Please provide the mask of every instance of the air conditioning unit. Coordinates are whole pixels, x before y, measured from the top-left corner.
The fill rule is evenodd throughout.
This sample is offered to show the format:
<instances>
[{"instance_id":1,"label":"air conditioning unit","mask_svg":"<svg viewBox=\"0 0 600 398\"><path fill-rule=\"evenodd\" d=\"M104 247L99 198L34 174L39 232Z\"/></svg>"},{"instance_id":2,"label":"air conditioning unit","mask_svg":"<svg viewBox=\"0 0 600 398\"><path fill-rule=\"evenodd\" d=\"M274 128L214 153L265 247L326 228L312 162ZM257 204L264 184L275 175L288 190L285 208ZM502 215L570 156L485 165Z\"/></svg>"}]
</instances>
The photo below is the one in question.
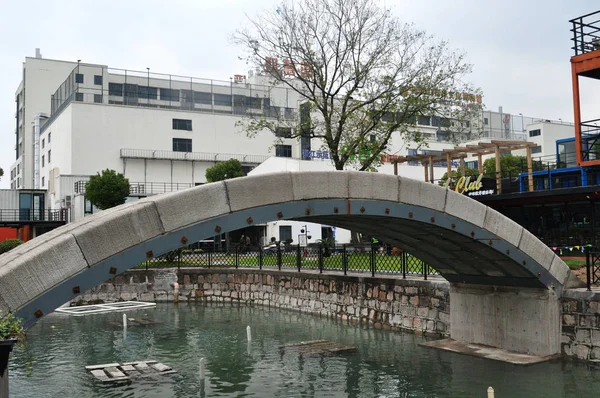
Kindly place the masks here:
<instances>
[{"instance_id":1,"label":"air conditioning unit","mask_svg":"<svg viewBox=\"0 0 600 398\"><path fill-rule=\"evenodd\" d=\"M65 206L67 207L71 207L72 201L72 196L70 195L66 195L65 198Z\"/></svg>"}]
</instances>

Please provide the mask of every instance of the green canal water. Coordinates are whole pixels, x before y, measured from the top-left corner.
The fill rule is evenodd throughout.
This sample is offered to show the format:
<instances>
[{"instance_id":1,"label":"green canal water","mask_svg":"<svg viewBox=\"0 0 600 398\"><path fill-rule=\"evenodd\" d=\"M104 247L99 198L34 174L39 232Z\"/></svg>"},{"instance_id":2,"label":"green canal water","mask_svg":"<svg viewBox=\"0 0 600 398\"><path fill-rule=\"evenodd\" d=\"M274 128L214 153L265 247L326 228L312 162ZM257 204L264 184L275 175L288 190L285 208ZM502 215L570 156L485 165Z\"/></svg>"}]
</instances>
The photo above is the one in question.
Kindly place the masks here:
<instances>
[{"instance_id":1,"label":"green canal water","mask_svg":"<svg viewBox=\"0 0 600 398\"><path fill-rule=\"evenodd\" d=\"M40 321L29 331L27 349L17 349L10 363L10 397L245 397L486 397L488 385L494 387L497 398L518 397L585 397L600 396L600 367L571 361L558 361L526 367L522 367L445 352L419 346L425 340L419 336L345 324L337 321L310 315L267 308L210 304L164 304L151 309L127 311L128 317L156 320L157 324L142 326L129 326L125 335L122 328L111 323L122 321L122 313L98 314L77 317L52 313ZM173 367L178 373L150 379L138 379L123 385L102 385L84 370L87 365L153 359ZM281 350L280 345L322 339L358 347L356 351L339 355L306 357ZM199 358L205 358L206 378L203 384L199 378ZM252 342L247 344L246 325L252 328Z\"/></svg>"}]
</instances>

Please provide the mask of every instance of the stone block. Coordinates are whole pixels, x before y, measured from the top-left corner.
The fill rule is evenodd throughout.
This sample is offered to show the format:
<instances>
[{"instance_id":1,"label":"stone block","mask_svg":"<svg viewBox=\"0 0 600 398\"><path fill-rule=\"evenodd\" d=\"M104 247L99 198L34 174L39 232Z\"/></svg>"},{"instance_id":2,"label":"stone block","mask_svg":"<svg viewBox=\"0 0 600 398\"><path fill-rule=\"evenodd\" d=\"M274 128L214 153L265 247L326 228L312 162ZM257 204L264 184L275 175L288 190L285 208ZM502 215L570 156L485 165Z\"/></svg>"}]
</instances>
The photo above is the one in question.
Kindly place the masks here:
<instances>
[{"instance_id":1,"label":"stone block","mask_svg":"<svg viewBox=\"0 0 600 398\"><path fill-rule=\"evenodd\" d=\"M551 251L551 249L547 248L554 256L550 264L550 274L555 277L560 284L563 285L566 283L568 276L570 272L570 268L566 265L562 259Z\"/></svg>"},{"instance_id":2,"label":"stone block","mask_svg":"<svg viewBox=\"0 0 600 398\"><path fill-rule=\"evenodd\" d=\"M424 318L429 314L429 308L425 307L420 307L418 308L417 309L417 315Z\"/></svg>"},{"instance_id":3,"label":"stone block","mask_svg":"<svg viewBox=\"0 0 600 398\"><path fill-rule=\"evenodd\" d=\"M166 231L171 231L205 220L225 214L229 212L229 206L226 188L223 182L208 184L172 193L153 196L144 200L155 203L163 225Z\"/></svg>"},{"instance_id":4,"label":"stone block","mask_svg":"<svg viewBox=\"0 0 600 398\"><path fill-rule=\"evenodd\" d=\"M399 180L398 176L376 173L351 171L347 172L349 179L349 198L353 199L380 200L398 202ZM368 207L365 214L369 213Z\"/></svg>"},{"instance_id":5,"label":"stone block","mask_svg":"<svg viewBox=\"0 0 600 398\"><path fill-rule=\"evenodd\" d=\"M487 207L481 203L474 200L466 195L461 194L448 190L446 198L445 212L460 219L482 228L484 224Z\"/></svg>"},{"instance_id":6,"label":"stone block","mask_svg":"<svg viewBox=\"0 0 600 398\"><path fill-rule=\"evenodd\" d=\"M521 226L512 220L493 209L487 207L483 228L504 240L516 247L519 245L523 229Z\"/></svg>"},{"instance_id":7,"label":"stone block","mask_svg":"<svg viewBox=\"0 0 600 398\"><path fill-rule=\"evenodd\" d=\"M600 360L600 347L592 347L590 354L589 359L594 360Z\"/></svg>"},{"instance_id":8,"label":"stone block","mask_svg":"<svg viewBox=\"0 0 600 398\"><path fill-rule=\"evenodd\" d=\"M580 343L592 344L591 343L591 331L588 329L578 329L576 332L576 341Z\"/></svg>"},{"instance_id":9,"label":"stone block","mask_svg":"<svg viewBox=\"0 0 600 398\"><path fill-rule=\"evenodd\" d=\"M412 296L411 298L410 296L409 303L414 306L416 306L415 307L419 305L419 296Z\"/></svg>"},{"instance_id":10,"label":"stone block","mask_svg":"<svg viewBox=\"0 0 600 398\"><path fill-rule=\"evenodd\" d=\"M590 351L590 347L586 345L580 344L579 344L575 346L574 354L578 359L587 360L589 357Z\"/></svg>"},{"instance_id":11,"label":"stone block","mask_svg":"<svg viewBox=\"0 0 600 398\"><path fill-rule=\"evenodd\" d=\"M348 184L348 173L341 171L333 172L303 173L292 173L293 194L294 200L298 200L340 198L345 199L349 197Z\"/></svg>"},{"instance_id":12,"label":"stone block","mask_svg":"<svg viewBox=\"0 0 600 398\"><path fill-rule=\"evenodd\" d=\"M3 263L0 267L0 311L7 312L16 310L66 279L85 270L88 265L76 241L72 235L68 234L59 237L35 247L17 257L13 257L12 261L4 263L5 257L1 258Z\"/></svg>"},{"instance_id":13,"label":"stone block","mask_svg":"<svg viewBox=\"0 0 600 398\"><path fill-rule=\"evenodd\" d=\"M230 179L225 182L227 188L231 211L233 212L271 204L283 203L293 201L294 197L292 179L292 173L286 172L269 174L268 179L263 176L251 176L243 178Z\"/></svg>"},{"instance_id":14,"label":"stone block","mask_svg":"<svg viewBox=\"0 0 600 398\"><path fill-rule=\"evenodd\" d=\"M416 329L421 329L422 325L422 319L417 317L416 317L412 319L413 328Z\"/></svg>"},{"instance_id":15,"label":"stone block","mask_svg":"<svg viewBox=\"0 0 600 398\"><path fill-rule=\"evenodd\" d=\"M439 298L432 297L430 301L431 305L434 307L438 307L440 306L440 302Z\"/></svg>"},{"instance_id":16,"label":"stone block","mask_svg":"<svg viewBox=\"0 0 600 398\"><path fill-rule=\"evenodd\" d=\"M521 239L518 248L549 271L551 267L552 262L556 256L552 250L527 230L523 229Z\"/></svg>"},{"instance_id":17,"label":"stone block","mask_svg":"<svg viewBox=\"0 0 600 398\"><path fill-rule=\"evenodd\" d=\"M596 325L596 315L580 315L579 318L579 326L586 327L590 327L590 328Z\"/></svg>"},{"instance_id":18,"label":"stone block","mask_svg":"<svg viewBox=\"0 0 600 398\"><path fill-rule=\"evenodd\" d=\"M593 313L596 314L600 314L600 302L596 301L590 301L587 305L587 312Z\"/></svg>"},{"instance_id":19,"label":"stone block","mask_svg":"<svg viewBox=\"0 0 600 398\"><path fill-rule=\"evenodd\" d=\"M401 176L399 186L399 201L402 203L428 208L436 211L443 212L445 208L447 189L441 187L436 184L427 183L414 179L402 177Z\"/></svg>"},{"instance_id":20,"label":"stone block","mask_svg":"<svg viewBox=\"0 0 600 398\"><path fill-rule=\"evenodd\" d=\"M139 205L126 207L122 211L114 212L109 216L100 218L93 222L87 223L73 230L72 232L86 259L91 266L109 257L145 241L163 234L163 227L156 206L152 203L140 203Z\"/></svg>"}]
</instances>

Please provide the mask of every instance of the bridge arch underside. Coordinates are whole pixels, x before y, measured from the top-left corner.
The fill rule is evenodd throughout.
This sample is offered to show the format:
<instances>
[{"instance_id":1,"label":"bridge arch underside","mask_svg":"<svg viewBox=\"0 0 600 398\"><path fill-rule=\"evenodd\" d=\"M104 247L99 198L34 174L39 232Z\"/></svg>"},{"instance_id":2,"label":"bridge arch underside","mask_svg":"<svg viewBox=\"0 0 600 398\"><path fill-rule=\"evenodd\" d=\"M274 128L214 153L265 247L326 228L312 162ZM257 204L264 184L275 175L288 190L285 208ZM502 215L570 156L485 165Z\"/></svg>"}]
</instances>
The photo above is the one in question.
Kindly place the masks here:
<instances>
[{"instance_id":1,"label":"bridge arch underside","mask_svg":"<svg viewBox=\"0 0 600 398\"><path fill-rule=\"evenodd\" d=\"M190 243L213 236L218 232L234 231L247 226L279 220L295 220L316 222L370 234L389 242L421 259L436 269L443 277L452 282L473 284L539 288L553 287L560 296L563 280L557 280L550 272L550 264L543 265L511 243L482 228L444 212L398 202L375 200L315 199L266 205L228 213L158 235L133 245L70 275L46 288L29 299L12 299L0 290L0 309L14 311L30 326L39 318L51 312L81 292L94 287L112 277L144 262L149 255L156 256ZM79 247L75 249L67 248L63 254L66 262L71 250L78 250L82 245L82 240L66 225L62 234L57 230L53 239L59 239L64 234L65 246L68 239L73 239ZM43 278L43 275L32 275L32 271L17 270L12 276L22 278L18 283L27 284L27 278ZM98 252L110 250L109 243L104 243L99 236L93 249ZM4 276L0 273L0 289L7 285ZM143 217L137 215L128 222L143 222ZM60 245L56 244L47 251L61 250ZM92 264L93 254L83 256ZM125 233L116 230L114 234Z\"/></svg>"}]
</instances>

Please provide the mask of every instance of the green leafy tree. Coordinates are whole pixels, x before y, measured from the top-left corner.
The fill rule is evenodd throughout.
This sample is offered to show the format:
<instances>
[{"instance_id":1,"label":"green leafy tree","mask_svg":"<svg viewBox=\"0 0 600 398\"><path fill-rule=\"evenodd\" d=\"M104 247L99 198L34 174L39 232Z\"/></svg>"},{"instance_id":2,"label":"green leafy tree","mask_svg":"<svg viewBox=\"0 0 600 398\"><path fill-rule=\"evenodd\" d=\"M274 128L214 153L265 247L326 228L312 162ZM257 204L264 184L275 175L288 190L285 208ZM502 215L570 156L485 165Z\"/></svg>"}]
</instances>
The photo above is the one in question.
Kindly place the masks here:
<instances>
[{"instance_id":1,"label":"green leafy tree","mask_svg":"<svg viewBox=\"0 0 600 398\"><path fill-rule=\"evenodd\" d=\"M527 164L527 156L517 156L510 154L500 156L500 169L502 177L516 177L521 173L525 173L528 171ZM485 160L483 164L484 172L484 177L495 178L496 176L496 160L494 156ZM537 171L544 170L545 166L539 161L532 161L532 170Z\"/></svg>"},{"instance_id":2,"label":"green leafy tree","mask_svg":"<svg viewBox=\"0 0 600 398\"><path fill-rule=\"evenodd\" d=\"M117 206L125 203L126 199L130 192L129 180L119 173L113 170L107 169L96 175L91 176L85 187L85 196L93 205L102 210Z\"/></svg>"},{"instance_id":3,"label":"green leafy tree","mask_svg":"<svg viewBox=\"0 0 600 398\"><path fill-rule=\"evenodd\" d=\"M461 176L462 178L463 172L463 167L459 167L455 170L452 170L451 181L452 183L456 183ZM464 169L464 173L466 177L472 177L476 178L480 175L478 169L469 168L465 166ZM448 178L448 173L446 171L438 183L441 187L445 185Z\"/></svg>"},{"instance_id":4,"label":"green leafy tree","mask_svg":"<svg viewBox=\"0 0 600 398\"><path fill-rule=\"evenodd\" d=\"M234 41L244 49L247 62L265 73L273 85L296 92L310 117L306 119L282 117L282 113L270 111L289 104L277 96L270 96L269 108L261 115L253 110L239 123L250 137L267 130L279 137L296 138L303 137L318 140L330 154L336 169L352 168L364 171L381 163L381 155L390 149L392 136L407 143L426 144L416 125L419 116L433 117L433 123L453 141L474 136L479 128L478 117L481 107L481 95L463 79L471 72L471 65L465 62L465 55L449 48L446 42L437 40L411 25L403 23L377 0L284 0L274 13L272 8L249 20L249 26L234 33Z\"/></svg>"},{"instance_id":5,"label":"green leafy tree","mask_svg":"<svg viewBox=\"0 0 600 398\"><path fill-rule=\"evenodd\" d=\"M206 170L205 175L208 182L215 182L233 178L241 177L243 176L243 172L241 163L236 159L230 159L230 160L223 162L218 163L211 167Z\"/></svg>"}]
</instances>

